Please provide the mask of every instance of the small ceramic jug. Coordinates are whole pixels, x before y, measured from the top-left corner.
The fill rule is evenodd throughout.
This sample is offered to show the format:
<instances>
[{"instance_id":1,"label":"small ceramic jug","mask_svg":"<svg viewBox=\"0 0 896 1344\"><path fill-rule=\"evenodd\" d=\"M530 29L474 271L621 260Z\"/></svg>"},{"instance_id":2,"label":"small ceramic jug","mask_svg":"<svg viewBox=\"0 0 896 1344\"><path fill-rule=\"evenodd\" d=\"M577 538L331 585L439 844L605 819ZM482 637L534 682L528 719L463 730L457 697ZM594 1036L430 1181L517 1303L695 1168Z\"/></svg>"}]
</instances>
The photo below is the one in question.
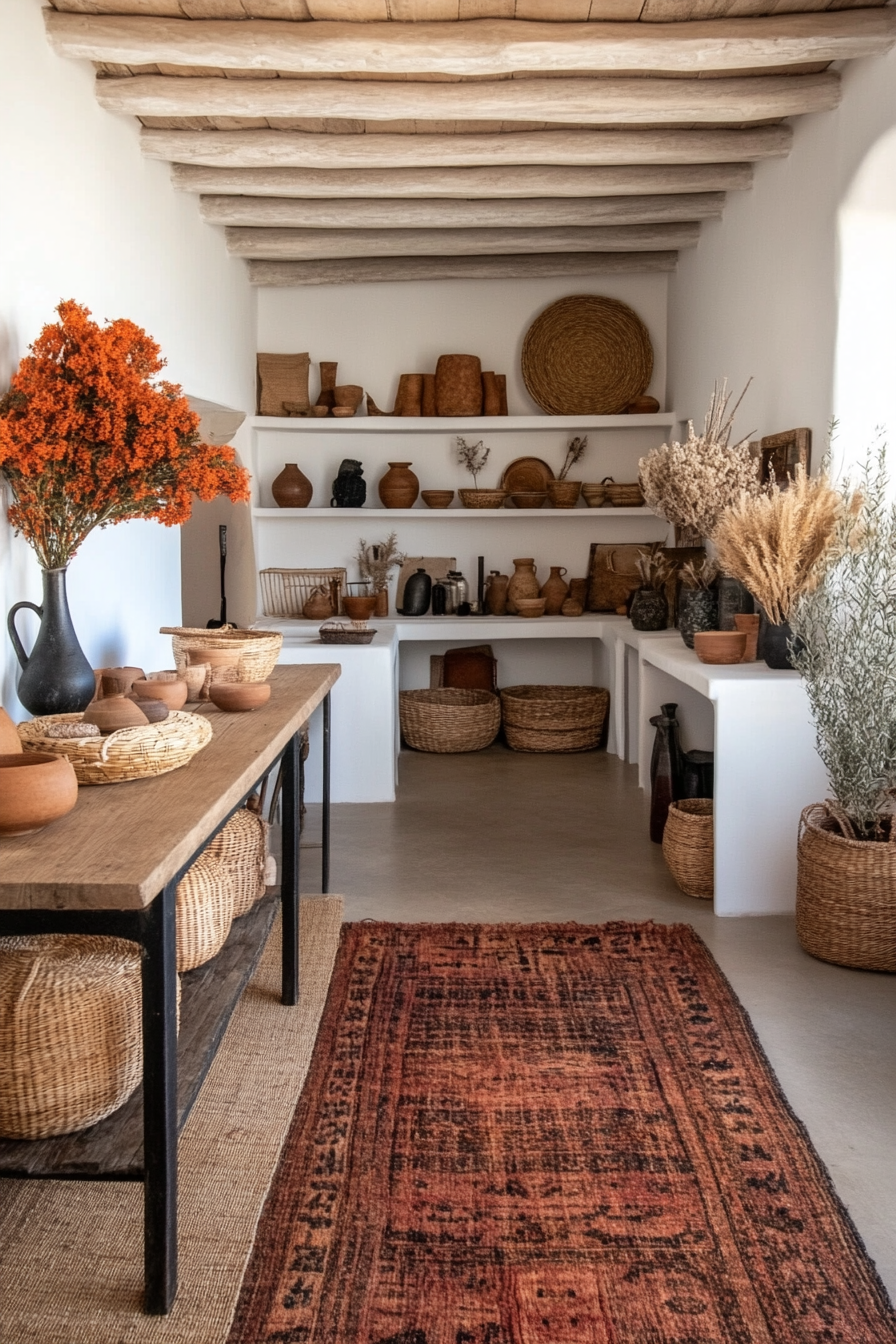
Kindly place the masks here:
<instances>
[{"instance_id":1,"label":"small ceramic jug","mask_svg":"<svg viewBox=\"0 0 896 1344\"><path fill-rule=\"evenodd\" d=\"M539 595L545 598L544 615L555 615L560 614L563 603L568 595L568 587L563 577L567 572L566 568L561 566L551 566L550 575L541 588Z\"/></svg>"},{"instance_id":2,"label":"small ceramic jug","mask_svg":"<svg viewBox=\"0 0 896 1344\"><path fill-rule=\"evenodd\" d=\"M506 614L515 615L519 613L515 602L519 598L539 598L539 589L534 558L521 558L513 560L515 570L509 581L506 598Z\"/></svg>"},{"instance_id":3,"label":"small ceramic jug","mask_svg":"<svg viewBox=\"0 0 896 1344\"><path fill-rule=\"evenodd\" d=\"M506 614L507 589L509 582L509 576L502 574L498 571L491 571L486 581L485 603L487 612L492 615L497 616Z\"/></svg>"}]
</instances>

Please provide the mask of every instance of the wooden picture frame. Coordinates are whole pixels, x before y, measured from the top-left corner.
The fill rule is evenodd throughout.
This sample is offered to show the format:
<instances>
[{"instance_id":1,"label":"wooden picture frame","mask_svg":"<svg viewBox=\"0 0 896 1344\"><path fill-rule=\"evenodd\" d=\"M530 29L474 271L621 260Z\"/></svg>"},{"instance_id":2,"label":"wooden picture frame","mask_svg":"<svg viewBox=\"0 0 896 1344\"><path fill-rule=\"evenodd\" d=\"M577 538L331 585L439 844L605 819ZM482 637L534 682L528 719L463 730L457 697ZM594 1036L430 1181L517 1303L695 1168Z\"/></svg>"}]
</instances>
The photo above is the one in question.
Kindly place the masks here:
<instances>
[{"instance_id":1,"label":"wooden picture frame","mask_svg":"<svg viewBox=\"0 0 896 1344\"><path fill-rule=\"evenodd\" d=\"M760 442L761 477L763 484L767 483L772 475L779 488L785 488L792 476L793 467L803 465L808 475L810 469L812 432L810 428L803 427L789 430L763 437Z\"/></svg>"}]
</instances>

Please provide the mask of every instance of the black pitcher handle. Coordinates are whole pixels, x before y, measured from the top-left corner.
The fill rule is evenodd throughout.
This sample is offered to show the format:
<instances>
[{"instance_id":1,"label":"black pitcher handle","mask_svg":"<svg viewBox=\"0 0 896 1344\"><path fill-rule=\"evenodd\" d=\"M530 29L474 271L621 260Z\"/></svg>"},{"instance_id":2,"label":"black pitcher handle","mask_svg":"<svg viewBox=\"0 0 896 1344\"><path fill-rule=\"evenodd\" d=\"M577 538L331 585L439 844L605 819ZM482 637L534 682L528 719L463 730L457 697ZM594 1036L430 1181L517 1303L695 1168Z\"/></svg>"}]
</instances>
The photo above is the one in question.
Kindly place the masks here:
<instances>
[{"instance_id":1,"label":"black pitcher handle","mask_svg":"<svg viewBox=\"0 0 896 1344\"><path fill-rule=\"evenodd\" d=\"M15 626L15 615L20 609L25 608L32 610L42 619L43 615L43 608L29 601L20 601L13 605L8 614L7 621L8 633L17 657L22 669L26 668L28 659Z\"/></svg>"}]
</instances>

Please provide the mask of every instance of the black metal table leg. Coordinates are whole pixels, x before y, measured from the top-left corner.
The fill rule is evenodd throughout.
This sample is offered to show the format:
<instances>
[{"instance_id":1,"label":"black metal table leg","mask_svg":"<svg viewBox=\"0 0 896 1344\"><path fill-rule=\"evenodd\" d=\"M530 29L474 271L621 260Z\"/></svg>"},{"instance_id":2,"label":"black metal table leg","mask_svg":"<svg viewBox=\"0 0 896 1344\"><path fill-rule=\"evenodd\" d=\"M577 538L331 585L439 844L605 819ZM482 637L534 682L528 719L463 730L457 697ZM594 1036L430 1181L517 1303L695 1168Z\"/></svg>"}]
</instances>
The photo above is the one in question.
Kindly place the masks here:
<instances>
[{"instance_id":1,"label":"black metal table leg","mask_svg":"<svg viewBox=\"0 0 896 1344\"><path fill-rule=\"evenodd\" d=\"M163 1315L170 1311L177 1289L177 1087L176 936L175 927L176 881L170 882L146 910L143 928L142 991L143 1041L144 1209L145 1309L148 1314Z\"/></svg>"},{"instance_id":2,"label":"black metal table leg","mask_svg":"<svg viewBox=\"0 0 896 1344\"><path fill-rule=\"evenodd\" d=\"M300 769L301 735L296 733L283 754L282 803L281 903L282 907L282 1001L285 1005L297 1005L299 995L299 893Z\"/></svg>"},{"instance_id":3,"label":"black metal table leg","mask_svg":"<svg viewBox=\"0 0 896 1344\"><path fill-rule=\"evenodd\" d=\"M327 893L329 889L330 863L330 765L331 761L330 696L328 691L323 701L323 743L322 782L322 892Z\"/></svg>"}]
</instances>

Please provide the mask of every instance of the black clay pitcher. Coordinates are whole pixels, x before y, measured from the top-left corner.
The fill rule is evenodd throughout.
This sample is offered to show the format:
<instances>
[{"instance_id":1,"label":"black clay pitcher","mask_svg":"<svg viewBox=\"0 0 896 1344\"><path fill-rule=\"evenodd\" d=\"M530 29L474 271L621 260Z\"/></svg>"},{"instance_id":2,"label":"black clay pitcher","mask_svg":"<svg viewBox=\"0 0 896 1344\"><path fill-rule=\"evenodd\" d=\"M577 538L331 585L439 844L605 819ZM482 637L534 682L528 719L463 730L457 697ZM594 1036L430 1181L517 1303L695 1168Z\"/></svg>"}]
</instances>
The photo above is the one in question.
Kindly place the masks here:
<instances>
[{"instance_id":1,"label":"black clay pitcher","mask_svg":"<svg viewBox=\"0 0 896 1344\"><path fill-rule=\"evenodd\" d=\"M41 607L27 601L18 602L9 611L7 623L10 638L23 671L17 690L18 698L30 713L38 715L78 712L85 709L95 694L95 679L93 671L79 644L72 624L67 601L65 581L66 568L42 570L43 598ZM15 626L15 615L23 607L33 611L41 618L40 630L30 655L26 654Z\"/></svg>"}]
</instances>

